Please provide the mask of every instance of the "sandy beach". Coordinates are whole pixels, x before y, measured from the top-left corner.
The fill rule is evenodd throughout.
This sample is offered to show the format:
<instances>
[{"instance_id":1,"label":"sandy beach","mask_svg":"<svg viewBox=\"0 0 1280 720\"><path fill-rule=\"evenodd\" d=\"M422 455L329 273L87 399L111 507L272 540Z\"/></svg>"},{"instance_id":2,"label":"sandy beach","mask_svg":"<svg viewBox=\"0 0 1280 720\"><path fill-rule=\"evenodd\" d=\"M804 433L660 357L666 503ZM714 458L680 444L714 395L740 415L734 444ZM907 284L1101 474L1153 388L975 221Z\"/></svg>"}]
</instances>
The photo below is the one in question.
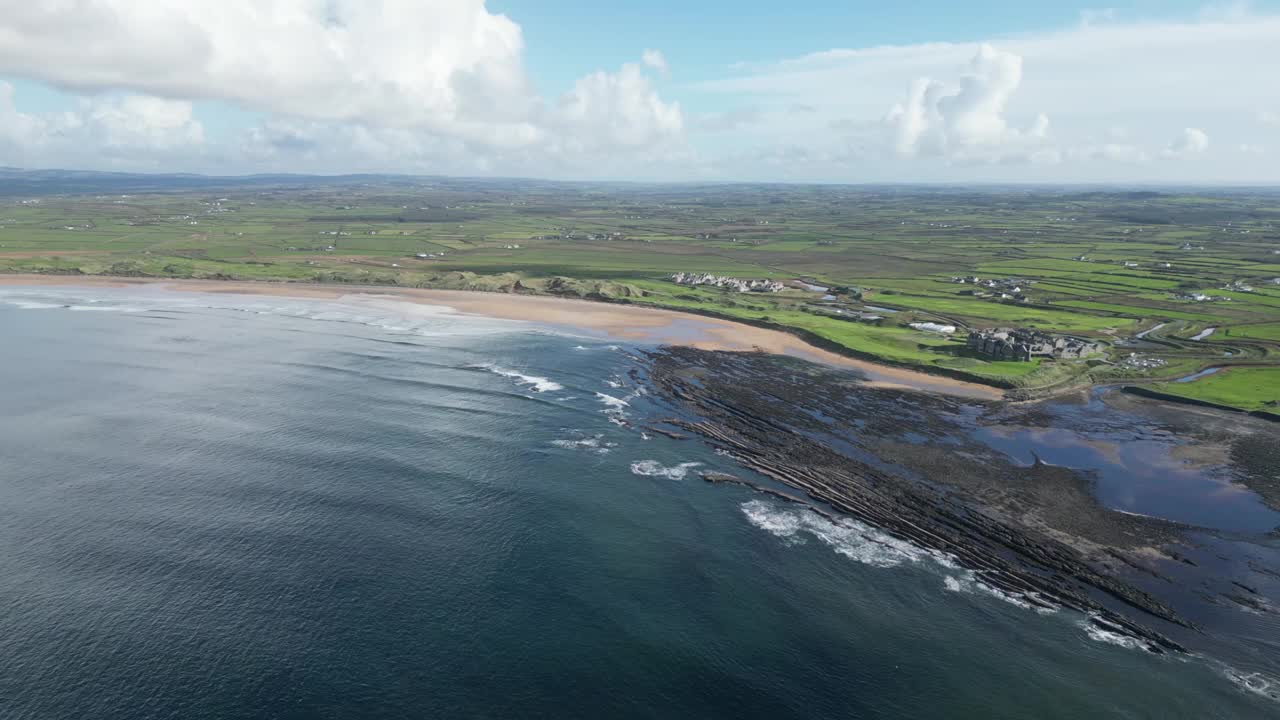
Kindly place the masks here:
<instances>
[{"instance_id":1,"label":"sandy beach","mask_svg":"<svg viewBox=\"0 0 1280 720\"><path fill-rule=\"evenodd\" d=\"M373 297L447 308L457 313L567 327L612 338L649 343L689 346L707 350L756 351L799 357L831 366L854 369L866 375L870 384L881 387L898 387L987 400L1001 399L1003 393L997 388L851 358L818 348L789 333L677 311L562 298L463 291L386 287L347 287L280 283L79 276L0 275L0 286L52 286L118 288L150 286L179 291L273 296L341 301L345 298Z\"/></svg>"}]
</instances>

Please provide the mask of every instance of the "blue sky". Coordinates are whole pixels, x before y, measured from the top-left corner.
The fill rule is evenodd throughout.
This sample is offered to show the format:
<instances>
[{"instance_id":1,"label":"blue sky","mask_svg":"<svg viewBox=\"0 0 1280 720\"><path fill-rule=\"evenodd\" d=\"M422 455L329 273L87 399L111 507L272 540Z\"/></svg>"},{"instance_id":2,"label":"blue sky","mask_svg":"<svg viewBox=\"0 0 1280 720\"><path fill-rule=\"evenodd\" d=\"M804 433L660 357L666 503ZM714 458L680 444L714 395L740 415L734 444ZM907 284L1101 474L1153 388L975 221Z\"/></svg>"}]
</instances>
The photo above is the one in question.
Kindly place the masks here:
<instances>
[{"instance_id":1,"label":"blue sky","mask_svg":"<svg viewBox=\"0 0 1280 720\"><path fill-rule=\"evenodd\" d=\"M86 7L0 0L0 165L212 172L394 172L674 180L1113 182L1280 182L1280 84L1265 79L1280 65L1280 1L1210 4L1191 2L1030 3L995 0L872 3L795 0L786 3L658 0L607 4L582 0L224 0L103 0Z\"/></svg>"},{"instance_id":2,"label":"blue sky","mask_svg":"<svg viewBox=\"0 0 1280 720\"><path fill-rule=\"evenodd\" d=\"M585 71L613 66L633 58L638 48L659 47L686 81L713 78L734 62L764 62L834 48L900 45L940 41L977 42L1020 33L1052 30L1078 23L1084 13L1105 8L1121 18L1173 18L1191 16L1208 6L1204 3L1175 0L1128 2L1030 2L1014 0L933 0L922 2L877 2L838 0L795 0L783 3L756 3L727 0L653 0L649 2L603 3L586 0L505 0L487 3L492 10L510 15L521 24L526 39L528 64L535 76L553 89L562 88ZM1255 9L1280 3L1252 3Z\"/></svg>"}]
</instances>

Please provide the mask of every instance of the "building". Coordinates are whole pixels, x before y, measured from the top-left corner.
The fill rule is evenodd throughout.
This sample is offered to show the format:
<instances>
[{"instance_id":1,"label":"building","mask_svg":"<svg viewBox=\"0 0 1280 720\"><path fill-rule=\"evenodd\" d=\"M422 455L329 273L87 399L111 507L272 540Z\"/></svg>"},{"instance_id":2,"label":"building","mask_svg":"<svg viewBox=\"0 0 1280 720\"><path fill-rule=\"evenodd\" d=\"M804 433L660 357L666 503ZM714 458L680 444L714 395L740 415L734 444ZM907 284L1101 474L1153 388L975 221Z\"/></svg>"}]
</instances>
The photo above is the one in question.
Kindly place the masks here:
<instances>
[{"instance_id":1,"label":"building","mask_svg":"<svg viewBox=\"0 0 1280 720\"><path fill-rule=\"evenodd\" d=\"M781 282L766 280L749 280L708 274L690 273L676 273L671 276L671 280L678 284L692 286L710 286L731 289L741 292L780 292L786 288Z\"/></svg>"},{"instance_id":2,"label":"building","mask_svg":"<svg viewBox=\"0 0 1280 720\"><path fill-rule=\"evenodd\" d=\"M1029 361L1035 358L1068 359L1079 359L1103 351L1105 346L1101 343L1069 336L1056 335L1028 329L988 329L971 331L968 336L967 347L976 353L995 360Z\"/></svg>"},{"instance_id":3,"label":"building","mask_svg":"<svg viewBox=\"0 0 1280 720\"><path fill-rule=\"evenodd\" d=\"M910 323L910 327L917 330L925 332L930 332L940 334L954 334L957 330L956 326L930 322L918 322L916 323Z\"/></svg>"}]
</instances>

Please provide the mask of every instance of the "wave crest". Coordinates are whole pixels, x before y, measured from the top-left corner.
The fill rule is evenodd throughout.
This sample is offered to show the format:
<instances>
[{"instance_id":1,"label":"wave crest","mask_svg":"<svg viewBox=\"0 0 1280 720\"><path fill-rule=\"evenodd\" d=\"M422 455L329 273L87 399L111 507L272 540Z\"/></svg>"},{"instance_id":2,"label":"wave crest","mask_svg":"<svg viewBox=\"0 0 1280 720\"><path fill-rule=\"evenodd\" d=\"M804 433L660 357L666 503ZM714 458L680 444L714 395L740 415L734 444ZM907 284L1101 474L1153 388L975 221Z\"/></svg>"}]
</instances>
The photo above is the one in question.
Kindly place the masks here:
<instances>
[{"instance_id":1,"label":"wave crest","mask_svg":"<svg viewBox=\"0 0 1280 720\"><path fill-rule=\"evenodd\" d=\"M700 462L688 462L669 467L663 465L655 460L641 460L632 463L630 467L632 473L640 476L657 477L662 477L673 480L683 480L691 469L701 466Z\"/></svg>"},{"instance_id":2,"label":"wave crest","mask_svg":"<svg viewBox=\"0 0 1280 720\"><path fill-rule=\"evenodd\" d=\"M537 392L552 392L564 389L562 385L547 378L525 374L493 364L486 363L474 367L485 370L502 377L515 380L517 384L529 386Z\"/></svg>"}]
</instances>

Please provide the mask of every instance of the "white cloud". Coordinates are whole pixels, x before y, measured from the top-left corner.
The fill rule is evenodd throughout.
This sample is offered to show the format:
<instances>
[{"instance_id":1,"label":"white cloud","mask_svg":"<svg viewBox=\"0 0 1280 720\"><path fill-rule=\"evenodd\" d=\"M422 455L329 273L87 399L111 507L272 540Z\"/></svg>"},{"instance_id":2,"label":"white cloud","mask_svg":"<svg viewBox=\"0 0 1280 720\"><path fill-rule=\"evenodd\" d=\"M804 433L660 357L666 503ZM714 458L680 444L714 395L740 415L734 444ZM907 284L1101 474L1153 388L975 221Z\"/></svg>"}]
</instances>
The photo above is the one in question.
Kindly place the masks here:
<instances>
[{"instance_id":1,"label":"white cloud","mask_svg":"<svg viewBox=\"0 0 1280 720\"><path fill-rule=\"evenodd\" d=\"M45 132L44 123L37 117L20 112L15 105L13 85L0 80L0 163L5 159L3 153L7 146L10 152L16 152L13 148L33 145L42 140Z\"/></svg>"},{"instance_id":2,"label":"white cloud","mask_svg":"<svg viewBox=\"0 0 1280 720\"><path fill-rule=\"evenodd\" d=\"M524 118L533 99L519 58L523 44L520 28L505 16L489 13L481 0L190 0L178 4L159 0L60 0L56 2L0 0L0 71L33 78L76 91L122 89L174 99L210 98L230 101L251 109L301 117L420 127L477 138L496 136L499 142L527 141L537 134Z\"/></svg>"},{"instance_id":3,"label":"white cloud","mask_svg":"<svg viewBox=\"0 0 1280 720\"><path fill-rule=\"evenodd\" d=\"M515 21L490 10L482 0L0 0L0 74L36 80L84 97L67 112L31 113L0 83L0 164L141 167L219 172L360 170L573 177L983 181L1280 180L1277 166L1245 148L1271 147L1280 121L1280 83L1259 81L1267 67L1280 67L1280 14L1258 14L1234 7L1177 20L1131 21L1131 12L1092 11L1060 30L988 38L989 44L942 42L826 50L775 62L739 64L722 79L657 88L654 80L670 72L664 53L647 49L633 62L587 74L564 91L535 92L524 65L524 36ZM252 129L206 134L190 103L203 110L225 102L263 116ZM687 119L681 107L708 108Z\"/></svg>"},{"instance_id":4,"label":"white cloud","mask_svg":"<svg viewBox=\"0 0 1280 720\"><path fill-rule=\"evenodd\" d=\"M735 139L778 137L778 143L834 144L848 139L847 129L882 120L879 142L884 145L885 109L898 106L888 126L893 154L847 167L848 179L970 179L1119 181L1280 179L1276 169L1261 161L1206 152L1184 170L1167 167L1154 177L1151 162L1169 148L1166 140L1187 127L1206 128L1237 143L1266 144L1270 139L1261 124L1280 124L1280 113L1258 112L1280 108L1280 83L1260 82L1256 73L1280 65L1280 14L1244 14L1234 11L1181 20L1127 21L1117 13L1096 13L1065 29L992 38L998 53L1020 57L1022 73L1014 91L999 93L998 78L1011 78L1012 63L968 74L988 79L972 96L986 99L966 109L1003 106L1000 112L966 112L968 132L942 115L938 98L966 90L956 80L982 45L944 42L832 49L768 63L738 63L728 77L692 84L692 90L731 99L737 104L770 107L802 102L820 109L823 124L804 127L810 136L798 138L791 119L771 116L756 127L734 129ZM1037 169L1036 161L1056 155L1061 161L1051 172ZM863 130L857 139L874 144L877 139ZM1038 116L1052 118L1052 136ZM1117 126L1127 130L1123 138L1112 133Z\"/></svg>"},{"instance_id":5,"label":"white cloud","mask_svg":"<svg viewBox=\"0 0 1280 720\"><path fill-rule=\"evenodd\" d=\"M664 55L661 51L653 49L645 49L642 55L642 62L645 66L655 70L665 75L669 73L669 65Z\"/></svg>"},{"instance_id":6,"label":"white cloud","mask_svg":"<svg viewBox=\"0 0 1280 720\"><path fill-rule=\"evenodd\" d=\"M166 150L187 146L198 146L204 142L204 132L202 124L194 120L191 103L132 95L115 100L100 99L87 103L84 108L85 122L101 133L103 145L109 148Z\"/></svg>"},{"instance_id":7,"label":"white cloud","mask_svg":"<svg viewBox=\"0 0 1280 720\"><path fill-rule=\"evenodd\" d=\"M1012 128L1005 116L1008 104L1022 81L1022 57L983 44L970 62L969 70L955 86L923 77L913 81L906 102L895 105L886 116L886 122L893 131L895 151L904 156L931 155L966 161L1006 161L1015 157L1030 158L1044 148L1036 147L1048 133L1049 119L1043 114L1038 114L1032 124L1024 130Z\"/></svg>"},{"instance_id":8,"label":"white cloud","mask_svg":"<svg viewBox=\"0 0 1280 720\"><path fill-rule=\"evenodd\" d=\"M489 12L483 0L188 0L179 4L161 0L0 0L0 72L37 79L74 92L91 93L121 90L172 100L214 99L284 118L405 129L467 143L478 152L496 153L537 147L558 148L581 143L582 137L555 136L559 131L588 132L585 144L596 146L613 138L628 147L682 128L679 107L660 100L636 64L615 73L598 72L580 80L564 102L548 104L533 91L522 62L523 39L520 27L506 16ZM666 63L660 52L646 51L643 64L665 72Z\"/></svg>"},{"instance_id":9,"label":"white cloud","mask_svg":"<svg viewBox=\"0 0 1280 720\"><path fill-rule=\"evenodd\" d=\"M627 63L615 72L598 71L579 80L569 92L537 113L538 125L546 130L541 142L490 152L464 139L423 132L413 128L375 126L326 120L273 119L247 131L229 161L277 170L329 172L337 166L348 172L405 172L623 178L646 175L657 170L661 163L685 158L689 154L683 138L684 121L678 104L663 102L638 63Z\"/></svg>"},{"instance_id":10,"label":"white cloud","mask_svg":"<svg viewBox=\"0 0 1280 720\"><path fill-rule=\"evenodd\" d=\"M1076 154L1081 157L1092 160L1099 160L1134 165L1148 163L1150 159L1149 154L1134 144L1122 143L1106 143L1099 146L1086 147L1079 150Z\"/></svg>"},{"instance_id":11,"label":"white cloud","mask_svg":"<svg viewBox=\"0 0 1280 720\"><path fill-rule=\"evenodd\" d=\"M1206 152L1209 147L1209 136L1203 130L1196 128L1185 128L1168 146L1163 153L1167 157L1185 157Z\"/></svg>"},{"instance_id":12,"label":"white cloud","mask_svg":"<svg viewBox=\"0 0 1280 720\"><path fill-rule=\"evenodd\" d=\"M194 118L190 103L143 96L101 97L82 101L75 110L48 114L23 113L15 106L13 86L0 81L0 164L22 164L79 166L100 164L141 169L156 168L161 158L182 155L194 160L202 151L205 139L203 125Z\"/></svg>"},{"instance_id":13,"label":"white cloud","mask_svg":"<svg viewBox=\"0 0 1280 720\"><path fill-rule=\"evenodd\" d=\"M626 63L617 73L597 72L580 79L570 91L563 96L550 116L550 122L559 132L561 146L585 150L602 150L612 146L633 149L677 140L683 132L683 117L678 103L666 103L660 98L640 66L634 63Z\"/></svg>"}]
</instances>

